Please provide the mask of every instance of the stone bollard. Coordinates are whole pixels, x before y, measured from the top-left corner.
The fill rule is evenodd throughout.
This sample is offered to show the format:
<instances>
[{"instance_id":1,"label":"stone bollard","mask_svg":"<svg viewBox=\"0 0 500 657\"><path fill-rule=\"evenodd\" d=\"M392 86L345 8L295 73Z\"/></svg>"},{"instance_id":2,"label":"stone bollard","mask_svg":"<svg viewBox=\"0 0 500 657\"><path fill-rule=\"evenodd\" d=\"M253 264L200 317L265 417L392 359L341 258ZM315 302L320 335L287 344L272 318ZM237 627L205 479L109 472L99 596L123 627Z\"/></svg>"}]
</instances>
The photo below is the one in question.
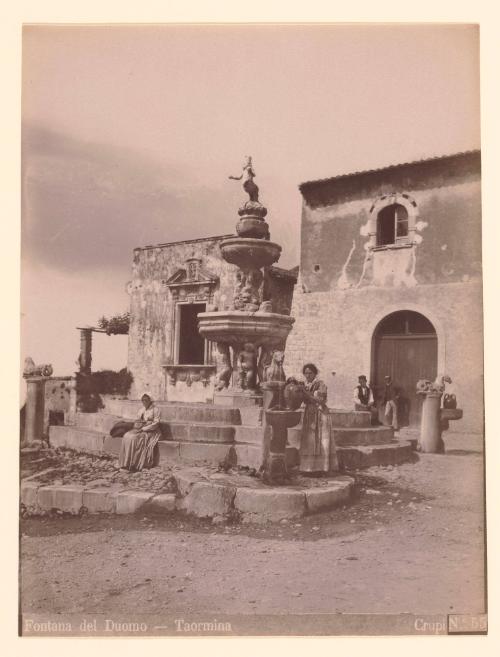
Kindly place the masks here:
<instances>
[{"instance_id":1,"label":"stone bollard","mask_svg":"<svg viewBox=\"0 0 500 657\"><path fill-rule=\"evenodd\" d=\"M42 377L31 377L26 379L27 387L26 407L25 428L25 442L30 443L42 439L44 428L45 387L46 378Z\"/></svg>"},{"instance_id":2,"label":"stone bollard","mask_svg":"<svg viewBox=\"0 0 500 657\"><path fill-rule=\"evenodd\" d=\"M421 428L419 444L419 451L426 453L444 453L444 446L441 434L441 415L440 411L442 394L429 392L425 396L422 407Z\"/></svg>"}]
</instances>

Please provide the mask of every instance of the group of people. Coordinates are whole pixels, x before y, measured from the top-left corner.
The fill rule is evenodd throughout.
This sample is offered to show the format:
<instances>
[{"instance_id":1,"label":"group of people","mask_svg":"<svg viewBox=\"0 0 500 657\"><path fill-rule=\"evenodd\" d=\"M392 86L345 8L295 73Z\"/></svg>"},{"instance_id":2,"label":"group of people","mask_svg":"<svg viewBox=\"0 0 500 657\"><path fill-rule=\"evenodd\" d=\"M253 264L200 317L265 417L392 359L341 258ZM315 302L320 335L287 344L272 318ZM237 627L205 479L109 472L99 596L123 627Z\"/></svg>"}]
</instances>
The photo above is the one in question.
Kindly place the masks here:
<instances>
[{"instance_id":1,"label":"group of people","mask_svg":"<svg viewBox=\"0 0 500 657\"><path fill-rule=\"evenodd\" d=\"M382 407L385 424L392 426L395 431L399 431L398 403L400 396L400 392L389 374L384 377L384 386L380 401L380 406ZM379 407L376 402L371 387L367 384L367 379L365 375L358 376L358 384L354 390L354 408L358 411L370 411L372 418L372 424L379 424Z\"/></svg>"},{"instance_id":2,"label":"group of people","mask_svg":"<svg viewBox=\"0 0 500 657\"><path fill-rule=\"evenodd\" d=\"M304 406L301 441L299 450L300 454L300 468L303 473L333 472L338 470L338 458L332 435L331 418L327 404L327 385L319 378L317 365L307 362L302 371L304 378L302 395ZM142 406L133 427L123 435L118 464L119 468L134 471L152 467L157 463L157 443L161 439L160 410L155 406L149 393L144 393L141 398ZM378 423L378 411L372 390L367 382L366 376L360 375L354 393L354 402L355 410L369 411L372 415L372 423ZM398 419L398 404L399 392L390 376L386 376L384 390L381 402L383 406L385 419L395 430L399 430Z\"/></svg>"}]
</instances>

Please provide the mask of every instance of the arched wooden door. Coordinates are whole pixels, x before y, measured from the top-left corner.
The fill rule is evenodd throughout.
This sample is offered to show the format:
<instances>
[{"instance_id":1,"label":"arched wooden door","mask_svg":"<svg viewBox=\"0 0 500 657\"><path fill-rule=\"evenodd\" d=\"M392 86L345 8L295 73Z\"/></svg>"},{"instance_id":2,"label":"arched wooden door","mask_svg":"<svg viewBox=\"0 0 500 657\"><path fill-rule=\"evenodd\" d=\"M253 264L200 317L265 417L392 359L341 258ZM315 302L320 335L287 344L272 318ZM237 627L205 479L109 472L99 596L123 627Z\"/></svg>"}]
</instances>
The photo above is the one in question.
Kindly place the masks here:
<instances>
[{"instance_id":1,"label":"arched wooden door","mask_svg":"<svg viewBox=\"0 0 500 657\"><path fill-rule=\"evenodd\" d=\"M384 386L384 376L390 375L397 386L401 389L400 410L400 426L418 427L420 423L422 400L415 392L417 380L424 378L434 380L437 375L438 342L436 332L430 321L419 313L411 311L398 311L386 316L378 325L374 333L372 343L372 384L376 397L381 398Z\"/></svg>"}]
</instances>

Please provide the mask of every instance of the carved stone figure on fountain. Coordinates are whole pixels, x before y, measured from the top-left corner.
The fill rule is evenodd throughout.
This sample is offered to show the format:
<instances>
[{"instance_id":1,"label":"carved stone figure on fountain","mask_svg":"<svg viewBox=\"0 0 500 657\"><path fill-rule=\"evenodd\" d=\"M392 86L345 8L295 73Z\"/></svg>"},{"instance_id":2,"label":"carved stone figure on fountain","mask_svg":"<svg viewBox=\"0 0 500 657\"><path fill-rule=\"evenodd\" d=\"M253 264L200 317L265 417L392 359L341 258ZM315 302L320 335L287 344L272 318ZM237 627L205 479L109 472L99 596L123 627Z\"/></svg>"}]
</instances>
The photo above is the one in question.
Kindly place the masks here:
<instances>
[{"instance_id":1,"label":"carved stone figure on fountain","mask_svg":"<svg viewBox=\"0 0 500 657\"><path fill-rule=\"evenodd\" d=\"M261 271L257 269L252 269L248 270L239 270L236 275L236 280L234 300L234 309L252 312L259 310L260 304L260 289L263 279L263 275Z\"/></svg>"},{"instance_id":2,"label":"carved stone figure on fountain","mask_svg":"<svg viewBox=\"0 0 500 657\"><path fill-rule=\"evenodd\" d=\"M251 156L247 156L243 166L243 173L239 177L229 176L229 179L236 180L238 181L244 179L243 188L248 195L250 202L259 203L259 188L254 182L255 173L253 169Z\"/></svg>"},{"instance_id":3,"label":"carved stone figure on fountain","mask_svg":"<svg viewBox=\"0 0 500 657\"><path fill-rule=\"evenodd\" d=\"M284 409L283 394L283 390L285 386L286 376L283 368L284 352L276 349L272 351L270 363L264 368L262 388L264 392L263 399L263 404L265 409Z\"/></svg>"},{"instance_id":4,"label":"carved stone figure on fountain","mask_svg":"<svg viewBox=\"0 0 500 657\"><path fill-rule=\"evenodd\" d=\"M238 358L239 372L239 384L241 389L246 390L255 390L257 383L257 351L255 347L252 343L245 343L242 350L239 354Z\"/></svg>"},{"instance_id":5,"label":"carved stone figure on fountain","mask_svg":"<svg viewBox=\"0 0 500 657\"><path fill-rule=\"evenodd\" d=\"M264 375L264 380L267 382L276 381L285 382L286 378L285 373L283 368L284 356L284 351L280 350L273 350L270 364L265 368Z\"/></svg>"},{"instance_id":6,"label":"carved stone figure on fountain","mask_svg":"<svg viewBox=\"0 0 500 657\"><path fill-rule=\"evenodd\" d=\"M217 374L215 384L215 389L218 391L228 387L230 382L233 369L231 365L231 358L229 345L224 343L217 343L216 348L215 357L217 368Z\"/></svg>"}]
</instances>

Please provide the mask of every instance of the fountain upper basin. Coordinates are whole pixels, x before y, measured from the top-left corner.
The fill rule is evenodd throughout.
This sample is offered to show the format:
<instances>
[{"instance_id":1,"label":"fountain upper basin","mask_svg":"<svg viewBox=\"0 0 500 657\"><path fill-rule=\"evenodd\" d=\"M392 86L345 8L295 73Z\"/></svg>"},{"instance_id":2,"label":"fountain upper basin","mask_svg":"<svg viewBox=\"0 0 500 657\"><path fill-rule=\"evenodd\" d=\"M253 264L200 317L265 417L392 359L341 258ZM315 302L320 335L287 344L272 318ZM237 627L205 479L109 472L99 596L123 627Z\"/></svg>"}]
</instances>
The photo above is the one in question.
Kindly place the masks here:
<instances>
[{"instance_id":1,"label":"fountain upper basin","mask_svg":"<svg viewBox=\"0 0 500 657\"><path fill-rule=\"evenodd\" d=\"M220 245L222 256L227 262L243 268L254 268L259 269L266 266L269 266L278 261L281 254L281 246L276 243L267 240L256 238L246 238L236 237L223 240Z\"/></svg>"}]
</instances>

